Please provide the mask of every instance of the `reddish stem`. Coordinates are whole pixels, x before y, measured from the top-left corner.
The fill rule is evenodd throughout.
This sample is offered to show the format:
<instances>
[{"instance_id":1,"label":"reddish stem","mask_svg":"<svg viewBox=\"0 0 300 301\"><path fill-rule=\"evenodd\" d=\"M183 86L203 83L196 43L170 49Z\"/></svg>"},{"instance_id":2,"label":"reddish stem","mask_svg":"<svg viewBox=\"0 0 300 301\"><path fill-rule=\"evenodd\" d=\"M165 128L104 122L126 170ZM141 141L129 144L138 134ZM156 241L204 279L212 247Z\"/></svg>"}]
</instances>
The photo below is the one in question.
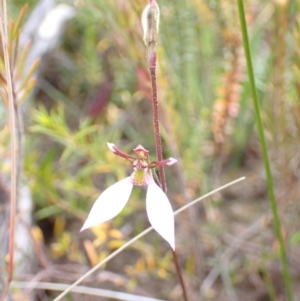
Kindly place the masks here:
<instances>
[{"instance_id":1,"label":"reddish stem","mask_svg":"<svg viewBox=\"0 0 300 301\"><path fill-rule=\"evenodd\" d=\"M154 129L157 161L163 161L162 145L160 132L159 117L158 103L157 96L156 75L156 51L152 51L149 55L148 60L150 76L152 88L152 97L153 119ZM166 186L164 168L163 166L158 166L159 170L159 176L161 189L165 192L166 192Z\"/></svg>"},{"instance_id":2,"label":"reddish stem","mask_svg":"<svg viewBox=\"0 0 300 301\"><path fill-rule=\"evenodd\" d=\"M163 161L162 143L161 140L159 121L159 115L157 95L156 74L156 51L151 49L148 53L148 65L150 74L152 89L152 96L153 118L155 138L156 152L158 162ZM186 290L178 260L177 256L175 251L171 248L173 259L175 266L179 282L182 289L184 301L188 301ZM161 189L166 193L166 184L165 179L164 168L161 164L159 167L158 165L159 171L159 177Z\"/></svg>"},{"instance_id":3,"label":"reddish stem","mask_svg":"<svg viewBox=\"0 0 300 301\"><path fill-rule=\"evenodd\" d=\"M183 297L184 301L188 301L187 293L186 290L184 282L181 271L178 261L178 258L176 252L172 249L171 249L173 257L173 259L176 269L178 278L182 289Z\"/></svg>"}]
</instances>

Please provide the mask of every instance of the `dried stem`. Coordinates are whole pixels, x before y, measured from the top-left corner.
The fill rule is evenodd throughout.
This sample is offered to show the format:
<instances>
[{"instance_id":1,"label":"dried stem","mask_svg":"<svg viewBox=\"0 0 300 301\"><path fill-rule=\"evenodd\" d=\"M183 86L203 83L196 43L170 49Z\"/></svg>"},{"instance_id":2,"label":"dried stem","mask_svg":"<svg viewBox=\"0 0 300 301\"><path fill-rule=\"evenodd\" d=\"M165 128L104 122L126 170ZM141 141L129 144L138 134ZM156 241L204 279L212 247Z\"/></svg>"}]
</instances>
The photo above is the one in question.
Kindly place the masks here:
<instances>
[{"instance_id":1,"label":"dried stem","mask_svg":"<svg viewBox=\"0 0 300 301\"><path fill-rule=\"evenodd\" d=\"M15 226L15 221L16 205L18 185L18 165L17 161L18 145L17 130L16 119L17 119L12 79L12 73L10 64L8 44L7 17L6 1L4 0L1 3L1 21L0 27L5 66L6 74L6 79L8 95L9 124L11 136L11 178L10 201L10 219L9 242L9 256L8 273L7 282L2 292L0 299L1 301L4 300L13 276L14 260L14 248Z\"/></svg>"},{"instance_id":2,"label":"dried stem","mask_svg":"<svg viewBox=\"0 0 300 301\"><path fill-rule=\"evenodd\" d=\"M89 295L95 297L99 297L112 299L116 300L139 301L163 301L165 300L151 298L115 291L96 288L85 286L78 286L73 288L72 292L79 294ZM17 288L24 288L28 290L34 290L32 289L40 290L38 289L57 291L63 291L68 288L68 285L60 283L40 282L32 282L34 281L26 282L13 282L12 285Z\"/></svg>"}]
</instances>

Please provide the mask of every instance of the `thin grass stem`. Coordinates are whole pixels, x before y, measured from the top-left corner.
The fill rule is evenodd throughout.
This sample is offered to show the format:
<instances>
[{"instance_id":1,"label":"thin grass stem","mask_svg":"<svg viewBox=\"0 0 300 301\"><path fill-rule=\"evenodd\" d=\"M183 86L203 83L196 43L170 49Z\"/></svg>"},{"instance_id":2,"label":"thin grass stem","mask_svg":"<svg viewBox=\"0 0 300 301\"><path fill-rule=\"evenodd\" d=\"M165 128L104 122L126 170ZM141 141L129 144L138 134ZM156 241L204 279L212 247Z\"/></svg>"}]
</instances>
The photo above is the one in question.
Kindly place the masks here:
<instances>
[{"instance_id":1,"label":"thin grass stem","mask_svg":"<svg viewBox=\"0 0 300 301\"><path fill-rule=\"evenodd\" d=\"M279 242L280 248L280 256L283 269L283 275L286 292L287 297L288 301L292 301L293 299L292 285L291 278L288 265L287 254L286 249L281 230L281 224L278 212L276 199L275 197L273 180L270 165L266 142L264 133L264 129L260 113L260 106L258 98L254 75L252 62L250 50L248 34L244 7L243 0L237 0L238 7L242 34L245 53L247 64L248 73L252 96L255 115L258 131L266 175L267 181L267 186L269 198L270 205L272 212L274 223L274 227L275 233Z\"/></svg>"},{"instance_id":2,"label":"thin grass stem","mask_svg":"<svg viewBox=\"0 0 300 301\"><path fill-rule=\"evenodd\" d=\"M116 300L129 301L166 301L159 299L153 298L140 296L121 292L108 290L84 286L78 286L73 288L72 292L75 293L112 299ZM44 282L25 282L13 281L10 285L17 288L32 289L38 289L58 291L63 291L68 288L67 284L56 283Z\"/></svg>"}]
</instances>

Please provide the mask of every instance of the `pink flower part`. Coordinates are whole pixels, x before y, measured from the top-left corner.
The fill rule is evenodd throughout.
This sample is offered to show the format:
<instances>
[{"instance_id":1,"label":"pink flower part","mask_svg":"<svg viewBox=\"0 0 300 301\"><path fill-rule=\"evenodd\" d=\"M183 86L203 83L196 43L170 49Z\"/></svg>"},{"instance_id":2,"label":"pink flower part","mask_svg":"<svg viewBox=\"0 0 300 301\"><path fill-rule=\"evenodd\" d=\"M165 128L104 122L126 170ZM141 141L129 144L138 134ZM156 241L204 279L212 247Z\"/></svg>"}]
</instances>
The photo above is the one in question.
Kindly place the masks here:
<instances>
[{"instance_id":1,"label":"pink flower part","mask_svg":"<svg viewBox=\"0 0 300 301\"><path fill-rule=\"evenodd\" d=\"M170 203L166 195L158 185L153 180L148 186L147 194L146 199L146 206L148 218L150 223L155 230L169 243L173 250L175 250L175 245L174 222L174 217L172 208Z\"/></svg>"},{"instance_id":2,"label":"pink flower part","mask_svg":"<svg viewBox=\"0 0 300 301\"><path fill-rule=\"evenodd\" d=\"M151 168L159 166L168 166L172 165L178 161L174 158L170 157L170 158L160 161L153 161L149 164L149 168Z\"/></svg>"},{"instance_id":3,"label":"pink flower part","mask_svg":"<svg viewBox=\"0 0 300 301\"><path fill-rule=\"evenodd\" d=\"M127 160L132 163L135 159L136 158L132 156L125 153L121 151L112 143L107 143L107 145L109 149L110 150L115 154L121 157L126 159Z\"/></svg>"},{"instance_id":4,"label":"pink flower part","mask_svg":"<svg viewBox=\"0 0 300 301\"><path fill-rule=\"evenodd\" d=\"M177 162L177 159L171 157L168 159L164 161L168 161L167 162L166 164L169 166L172 165Z\"/></svg>"},{"instance_id":5,"label":"pink flower part","mask_svg":"<svg viewBox=\"0 0 300 301\"><path fill-rule=\"evenodd\" d=\"M138 145L133 151L137 154L140 159L148 160L149 158L149 151L145 149L142 145Z\"/></svg>"},{"instance_id":6,"label":"pink flower part","mask_svg":"<svg viewBox=\"0 0 300 301\"><path fill-rule=\"evenodd\" d=\"M133 185L129 177L114 184L105 190L98 198L95 202L88 216L88 217L80 231L82 231L93 226L100 224L109 220L113 218L119 214L125 206L130 196L132 189Z\"/></svg>"}]
</instances>

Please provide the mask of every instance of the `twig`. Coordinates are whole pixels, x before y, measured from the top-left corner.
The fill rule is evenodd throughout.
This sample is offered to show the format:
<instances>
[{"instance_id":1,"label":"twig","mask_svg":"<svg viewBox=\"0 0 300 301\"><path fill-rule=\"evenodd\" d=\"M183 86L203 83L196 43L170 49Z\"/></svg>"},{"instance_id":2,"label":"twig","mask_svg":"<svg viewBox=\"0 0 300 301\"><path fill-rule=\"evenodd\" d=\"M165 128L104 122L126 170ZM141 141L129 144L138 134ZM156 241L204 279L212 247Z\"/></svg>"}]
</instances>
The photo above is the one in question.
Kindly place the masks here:
<instances>
[{"instance_id":1,"label":"twig","mask_svg":"<svg viewBox=\"0 0 300 301\"><path fill-rule=\"evenodd\" d=\"M3 300L9 288L9 286L13 276L14 260L14 247L15 225L15 219L16 205L18 185L18 164L17 160L18 146L16 118L16 110L15 105L16 105L14 97L12 78L12 73L10 64L8 44L7 17L7 13L6 0L1 0L1 22L0 27L5 66L6 74L6 79L8 95L9 124L11 137L11 180L10 203L10 219L9 242L9 254L8 275L7 282L3 290L1 295L0 300Z\"/></svg>"},{"instance_id":2,"label":"twig","mask_svg":"<svg viewBox=\"0 0 300 301\"><path fill-rule=\"evenodd\" d=\"M153 230L153 228L149 227L138 235L133 238L122 246L96 265L81 277L71 285L52 301L58 301L62 299L69 292L75 287L95 272L101 267L112 259L117 255L136 241L147 234ZM220 191L245 179L245 177L242 177L238 179L222 186L198 198L186 205L174 212L175 216L182 212L188 208Z\"/></svg>"},{"instance_id":3,"label":"twig","mask_svg":"<svg viewBox=\"0 0 300 301\"><path fill-rule=\"evenodd\" d=\"M77 286L72 289L72 292L77 293L101 297L108 298L116 300L129 301L165 301L163 300L140 296L135 295L126 293L107 290L89 287L83 286ZM59 291L63 291L67 289L69 285L59 283L41 282L24 282L12 281L11 285L18 288L22 288L29 289L27 288L36 289L52 290Z\"/></svg>"}]
</instances>

